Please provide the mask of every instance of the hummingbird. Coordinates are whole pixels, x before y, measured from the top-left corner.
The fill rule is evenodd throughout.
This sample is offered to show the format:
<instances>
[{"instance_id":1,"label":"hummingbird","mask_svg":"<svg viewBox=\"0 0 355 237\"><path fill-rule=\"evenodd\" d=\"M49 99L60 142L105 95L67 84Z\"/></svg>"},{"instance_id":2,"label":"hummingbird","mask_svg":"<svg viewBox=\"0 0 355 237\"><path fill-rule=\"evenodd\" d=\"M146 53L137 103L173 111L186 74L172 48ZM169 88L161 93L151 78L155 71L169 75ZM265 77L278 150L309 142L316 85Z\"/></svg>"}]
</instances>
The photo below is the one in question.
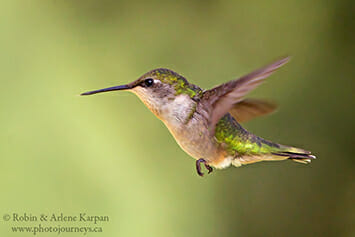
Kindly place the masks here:
<instances>
[{"instance_id":1,"label":"hummingbird","mask_svg":"<svg viewBox=\"0 0 355 237\"><path fill-rule=\"evenodd\" d=\"M202 164L210 174L214 168L223 169L232 166L239 167L244 165L262 161L269 161L290 160L306 164L310 163L312 159L316 158L311 152L303 149L280 144L267 140L255 135L243 128L240 124L253 118L273 112L276 108L275 104L262 99L244 98L246 94L264 82L267 77L290 60L288 56L239 78L220 85L208 90L204 90L188 81L181 75L169 69L161 68L151 70L132 82L127 84L86 92L80 95L91 95L104 92L124 90L136 94L140 99L166 126L177 142L184 151L196 160L196 168L198 175L203 176Z\"/></svg>"}]
</instances>

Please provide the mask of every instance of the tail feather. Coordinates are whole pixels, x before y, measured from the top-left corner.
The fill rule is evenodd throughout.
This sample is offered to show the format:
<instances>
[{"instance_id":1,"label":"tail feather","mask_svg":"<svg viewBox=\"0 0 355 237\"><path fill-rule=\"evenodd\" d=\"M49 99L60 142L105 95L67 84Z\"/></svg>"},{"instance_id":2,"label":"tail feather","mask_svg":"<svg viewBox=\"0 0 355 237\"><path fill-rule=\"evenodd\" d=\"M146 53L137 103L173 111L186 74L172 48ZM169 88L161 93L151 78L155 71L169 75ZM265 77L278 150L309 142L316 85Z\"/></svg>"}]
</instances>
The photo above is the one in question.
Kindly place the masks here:
<instances>
[{"instance_id":1,"label":"tail feather","mask_svg":"<svg viewBox=\"0 0 355 237\"><path fill-rule=\"evenodd\" d=\"M300 149L298 150L303 152L302 153L292 152L288 152L290 151L285 152L273 153L273 155L287 157L287 159L290 159L296 162L303 163L303 164L307 164L311 163L311 160L317 158L313 155L311 155L311 152ZM294 150L297 149L299 148L294 148Z\"/></svg>"},{"instance_id":2,"label":"tail feather","mask_svg":"<svg viewBox=\"0 0 355 237\"><path fill-rule=\"evenodd\" d=\"M286 152L276 152L272 153L259 155L244 155L240 157L238 157L232 160L232 164L237 167L241 166L242 165L250 164L262 161L276 161L285 160L289 159L296 162L304 164L308 164L312 161L311 160L316 158L314 155L302 153Z\"/></svg>"},{"instance_id":3,"label":"tail feather","mask_svg":"<svg viewBox=\"0 0 355 237\"><path fill-rule=\"evenodd\" d=\"M243 165L250 164L262 161L276 161L287 160L289 159L293 161L305 164L309 164L312 160L317 158L309 151L299 148L274 143L258 137L259 142L261 142L262 146L267 147L266 152L260 153L254 153L240 154L232 160L232 164L237 167Z\"/></svg>"},{"instance_id":4,"label":"tail feather","mask_svg":"<svg viewBox=\"0 0 355 237\"><path fill-rule=\"evenodd\" d=\"M311 160L316 158L315 156L310 153L312 152L303 149L285 145L283 145L271 142L261 138L259 138L260 141L267 146L274 148L271 152L270 151L271 155L264 155L264 158L260 159L262 160L284 160L289 159L300 163L307 164L311 162Z\"/></svg>"}]
</instances>

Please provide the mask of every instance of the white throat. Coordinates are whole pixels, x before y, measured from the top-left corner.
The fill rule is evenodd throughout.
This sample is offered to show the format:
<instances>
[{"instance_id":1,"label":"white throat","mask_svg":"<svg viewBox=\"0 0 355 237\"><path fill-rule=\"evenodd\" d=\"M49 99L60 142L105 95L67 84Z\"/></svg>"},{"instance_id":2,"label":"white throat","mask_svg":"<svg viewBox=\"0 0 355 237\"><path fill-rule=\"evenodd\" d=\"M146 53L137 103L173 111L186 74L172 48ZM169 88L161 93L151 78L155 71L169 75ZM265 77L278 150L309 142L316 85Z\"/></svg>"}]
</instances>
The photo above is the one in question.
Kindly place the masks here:
<instances>
[{"instance_id":1,"label":"white throat","mask_svg":"<svg viewBox=\"0 0 355 237\"><path fill-rule=\"evenodd\" d=\"M196 109L196 102L193 101L188 95L184 94L181 94L177 96L176 95L175 99L167 99L164 104L161 108L161 118L166 124L170 126L179 127L187 123L195 109Z\"/></svg>"}]
</instances>

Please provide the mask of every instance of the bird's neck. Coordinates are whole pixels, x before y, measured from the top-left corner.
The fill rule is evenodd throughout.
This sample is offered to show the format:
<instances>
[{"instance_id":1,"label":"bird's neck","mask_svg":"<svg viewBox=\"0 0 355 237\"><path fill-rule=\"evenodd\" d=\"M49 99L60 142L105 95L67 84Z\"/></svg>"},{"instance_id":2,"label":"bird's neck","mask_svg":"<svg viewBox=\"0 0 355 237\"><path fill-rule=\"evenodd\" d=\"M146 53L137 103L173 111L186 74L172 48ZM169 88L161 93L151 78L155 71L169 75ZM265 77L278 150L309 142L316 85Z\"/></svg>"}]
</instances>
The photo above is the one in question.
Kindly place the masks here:
<instances>
[{"instance_id":1,"label":"bird's neck","mask_svg":"<svg viewBox=\"0 0 355 237\"><path fill-rule=\"evenodd\" d=\"M191 99L189 95L183 94L179 94L181 95L177 95L174 99L167 100L161 108L159 117L168 127L179 128L180 128L187 124L192 117L195 111L198 103Z\"/></svg>"}]
</instances>

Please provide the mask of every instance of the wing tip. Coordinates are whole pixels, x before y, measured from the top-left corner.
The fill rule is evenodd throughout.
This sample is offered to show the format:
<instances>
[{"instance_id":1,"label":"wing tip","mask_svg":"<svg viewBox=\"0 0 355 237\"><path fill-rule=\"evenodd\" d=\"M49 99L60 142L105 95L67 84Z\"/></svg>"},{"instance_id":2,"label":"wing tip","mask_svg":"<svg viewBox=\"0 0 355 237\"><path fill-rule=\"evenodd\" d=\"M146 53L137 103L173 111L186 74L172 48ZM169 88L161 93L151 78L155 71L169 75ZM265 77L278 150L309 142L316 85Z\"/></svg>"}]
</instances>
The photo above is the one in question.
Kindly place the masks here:
<instances>
[{"instance_id":1,"label":"wing tip","mask_svg":"<svg viewBox=\"0 0 355 237\"><path fill-rule=\"evenodd\" d=\"M281 67L287 63L291 60L291 56L287 56L283 57L272 64L269 66L274 69L271 70L273 71Z\"/></svg>"}]
</instances>

